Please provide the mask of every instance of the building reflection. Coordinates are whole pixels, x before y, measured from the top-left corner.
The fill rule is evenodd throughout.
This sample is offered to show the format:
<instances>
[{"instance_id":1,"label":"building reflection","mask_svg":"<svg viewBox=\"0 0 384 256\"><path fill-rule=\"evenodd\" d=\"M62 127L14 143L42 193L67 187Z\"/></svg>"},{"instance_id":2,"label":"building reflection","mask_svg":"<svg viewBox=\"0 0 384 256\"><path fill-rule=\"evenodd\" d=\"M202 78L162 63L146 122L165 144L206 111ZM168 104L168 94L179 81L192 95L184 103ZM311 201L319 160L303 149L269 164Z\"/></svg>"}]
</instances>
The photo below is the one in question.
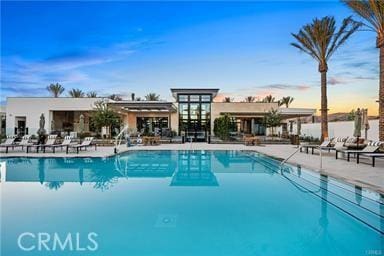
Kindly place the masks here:
<instances>
[{"instance_id":1,"label":"building reflection","mask_svg":"<svg viewBox=\"0 0 384 256\"><path fill-rule=\"evenodd\" d=\"M199 152L187 151L178 151L178 166L177 170L173 176L170 186L218 186L219 184L214 173L212 172L212 168L211 164L212 153L208 151Z\"/></svg>"}]
</instances>

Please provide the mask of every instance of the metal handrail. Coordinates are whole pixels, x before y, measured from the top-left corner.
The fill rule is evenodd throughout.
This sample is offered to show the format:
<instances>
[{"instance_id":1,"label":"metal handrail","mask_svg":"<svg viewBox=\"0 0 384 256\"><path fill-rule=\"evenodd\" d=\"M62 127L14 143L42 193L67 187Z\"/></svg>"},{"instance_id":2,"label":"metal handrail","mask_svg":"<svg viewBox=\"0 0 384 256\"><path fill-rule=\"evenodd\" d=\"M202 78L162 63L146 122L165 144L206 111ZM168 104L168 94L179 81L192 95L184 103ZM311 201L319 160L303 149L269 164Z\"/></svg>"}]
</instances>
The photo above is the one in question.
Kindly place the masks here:
<instances>
[{"instance_id":1,"label":"metal handrail","mask_svg":"<svg viewBox=\"0 0 384 256\"><path fill-rule=\"evenodd\" d=\"M300 152L298 151L302 148L300 146L296 149L298 150L296 150L290 155L286 158L280 163L280 166L284 165L286 162L298 152Z\"/></svg>"},{"instance_id":2,"label":"metal handrail","mask_svg":"<svg viewBox=\"0 0 384 256\"><path fill-rule=\"evenodd\" d=\"M115 143L114 152L115 154L118 153L118 148L120 147L122 139L122 137L126 130L127 132L128 128L128 125L126 125L120 132L116 137L115 139Z\"/></svg>"}]
</instances>

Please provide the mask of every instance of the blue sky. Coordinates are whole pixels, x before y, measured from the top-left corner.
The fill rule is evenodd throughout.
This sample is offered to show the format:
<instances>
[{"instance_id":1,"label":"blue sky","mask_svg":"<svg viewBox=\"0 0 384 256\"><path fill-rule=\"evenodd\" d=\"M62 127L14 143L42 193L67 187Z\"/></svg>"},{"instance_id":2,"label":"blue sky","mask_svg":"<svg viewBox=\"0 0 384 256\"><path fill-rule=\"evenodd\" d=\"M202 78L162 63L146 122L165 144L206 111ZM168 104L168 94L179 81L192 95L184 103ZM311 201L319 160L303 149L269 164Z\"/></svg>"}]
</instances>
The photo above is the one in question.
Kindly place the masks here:
<instances>
[{"instance_id":1,"label":"blue sky","mask_svg":"<svg viewBox=\"0 0 384 256\"><path fill-rule=\"evenodd\" d=\"M247 94L261 98L270 93L278 98L287 95L295 97L294 106L320 108L319 75L316 64L312 59L291 46L293 39L290 33L295 33L313 18L334 15L339 22L352 13L339 1L305 2L215 2L85 2L1 2L1 102L8 96L30 96L35 95L48 96L45 86L58 82L68 89L79 88L85 91L97 91L99 95L117 94L128 95L133 92L138 96L143 96L149 92L159 93L163 99L171 100L170 87L212 87L221 89L220 97L229 96L241 101ZM377 113L378 77L378 53L375 47L375 33L359 32L335 55L329 64L329 103L331 112L346 111L359 107L369 107L371 114Z\"/></svg>"}]
</instances>

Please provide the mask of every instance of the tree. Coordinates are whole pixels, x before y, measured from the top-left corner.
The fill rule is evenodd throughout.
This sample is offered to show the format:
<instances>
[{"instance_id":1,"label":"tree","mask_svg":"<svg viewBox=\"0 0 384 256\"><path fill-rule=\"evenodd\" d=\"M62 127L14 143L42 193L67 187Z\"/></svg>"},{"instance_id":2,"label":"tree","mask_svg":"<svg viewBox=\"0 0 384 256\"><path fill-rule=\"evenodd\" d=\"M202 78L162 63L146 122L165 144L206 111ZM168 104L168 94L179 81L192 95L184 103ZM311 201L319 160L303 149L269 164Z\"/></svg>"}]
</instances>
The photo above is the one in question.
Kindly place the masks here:
<instances>
[{"instance_id":1,"label":"tree","mask_svg":"<svg viewBox=\"0 0 384 256\"><path fill-rule=\"evenodd\" d=\"M349 121L353 121L355 118L356 114L354 109L352 109L347 115L347 120Z\"/></svg>"},{"instance_id":2,"label":"tree","mask_svg":"<svg viewBox=\"0 0 384 256\"><path fill-rule=\"evenodd\" d=\"M309 55L318 62L318 70L321 74L321 141L328 137L328 120L327 116L328 112L327 91L327 80L328 62L337 49L346 42L349 37L361 26L361 23L353 21L351 17L345 18L342 22L342 24L338 30L336 30L336 22L334 17L327 16L321 19L315 19L309 24L303 26L297 34L291 34L298 41L290 44L301 51Z\"/></svg>"},{"instance_id":3,"label":"tree","mask_svg":"<svg viewBox=\"0 0 384 256\"><path fill-rule=\"evenodd\" d=\"M116 101L122 101L123 100L122 97L116 94L112 94L107 97L110 99Z\"/></svg>"},{"instance_id":4,"label":"tree","mask_svg":"<svg viewBox=\"0 0 384 256\"><path fill-rule=\"evenodd\" d=\"M224 115L219 117L214 120L214 132L215 136L216 136L223 140L228 140L229 138L230 132L233 125L231 124L233 123L230 116L227 114Z\"/></svg>"},{"instance_id":5,"label":"tree","mask_svg":"<svg viewBox=\"0 0 384 256\"><path fill-rule=\"evenodd\" d=\"M274 128L278 126L280 126L282 118L280 114L277 109L272 109L272 110L268 112L264 118L264 122L267 128L271 128L271 132L273 136L274 134Z\"/></svg>"},{"instance_id":6,"label":"tree","mask_svg":"<svg viewBox=\"0 0 384 256\"><path fill-rule=\"evenodd\" d=\"M100 130L104 127L106 127L108 137L110 137L112 128L115 128L120 127L121 120L119 115L112 109L106 104L100 101L100 102L95 103L95 109L92 113L90 119L92 123L92 126L99 130Z\"/></svg>"},{"instance_id":7,"label":"tree","mask_svg":"<svg viewBox=\"0 0 384 256\"><path fill-rule=\"evenodd\" d=\"M275 97L272 96L272 95L268 95L261 101L267 103L271 103L275 102Z\"/></svg>"},{"instance_id":8,"label":"tree","mask_svg":"<svg viewBox=\"0 0 384 256\"><path fill-rule=\"evenodd\" d=\"M294 98L290 96L286 96L288 97L283 97L282 99L278 101L279 105L280 106L281 106L285 105L287 109L288 107L289 109L289 105L293 102Z\"/></svg>"},{"instance_id":9,"label":"tree","mask_svg":"<svg viewBox=\"0 0 384 256\"><path fill-rule=\"evenodd\" d=\"M92 98L96 98L97 96L97 92L95 91L91 91L87 93L87 97Z\"/></svg>"},{"instance_id":10,"label":"tree","mask_svg":"<svg viewBox=\"0 0 384 256\"><path fill-rule=\"evenodd\" d=\"M376 32L377 36L376 39L376 47L379 48L379 100L379 140L382 141L384 140L384 2L381 0L363 0L357 1L343 0L356 14L366 21L365 26L370 30Z\"/></svg>"},{"instance_id":11,"label":"tree","mask_svg":"<svg viewBox=\"0 0 384 256\"><path fill-rule=\"evenodd\" d=\"M225 97L222 102L228 103L233 102L233 98L227 97Z\"/></svg>"},{"instance_id":12,"label":"tree","mask_svg":"<svg viewBox=\"0 0 384 256\"><path fill-rule=\"evenodd\" d=\"M82 90L78 89L74 89L74 88L72 89L68 92L71 97L76 98L82 98L86 95L85 94Z\"/></svg>"},{"instance_id":13,"label":"tree","mask_svg":"<svg viewBox=\"0 0 384 256\"><path fill-rule=\"evenodd\" d=\"M146 95L145 98L146 101L159 101L160 99L160 95L159 95L155 93L150 93Z\"/></svg>"},{"instance_id":14,"label":"tree","mask_svg":"<svg viewBox=\"0 0 384 256\"><path fill-rule=\"evenodd\" d=\"M253 96L247 96L244 100L244 102L248 102L249 103L254 102L256 98Z\"/></svg>"},{"instance_id":15,"label":"tree","mask_svg":"<svg viewBox=\"0 0 384 256\"><path fill-rule=\"evenodd\" d=\"M60 96L65 90L65 88L61 85L58 83L55 84L51 84L45 88L52 94L52 96L56 98Z\"/></svg>"}]
</instances>

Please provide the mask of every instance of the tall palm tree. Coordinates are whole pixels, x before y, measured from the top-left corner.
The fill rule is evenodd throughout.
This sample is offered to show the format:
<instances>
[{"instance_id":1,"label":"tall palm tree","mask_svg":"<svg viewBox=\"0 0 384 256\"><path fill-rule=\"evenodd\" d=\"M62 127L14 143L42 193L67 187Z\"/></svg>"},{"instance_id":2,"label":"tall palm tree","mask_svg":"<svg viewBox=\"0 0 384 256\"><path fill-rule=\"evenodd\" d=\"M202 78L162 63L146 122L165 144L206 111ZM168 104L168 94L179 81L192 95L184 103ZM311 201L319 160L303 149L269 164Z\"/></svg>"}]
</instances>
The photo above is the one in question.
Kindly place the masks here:
<instances>
[{"instance_id":1,"label":"tall palm tree","mask_svg":"<svg viewBox=\"0 0 384 256\"><path fill-rule=\"evenodd\" d=\"M255 101L257 99L253 96L248 96L243 100L246 102L250 103Z\"/></svg>"},{"instance_id":2,"label":"tall palm tree","mask_svg":"<svg viewBox=\"0 0 384 256\"><path fill-rule=\"evenodd\" d=\"M95 91L91 91L87 93L87 97L90 98L96 98L97 96L97 92Z\"/></svg>"},{"instance_id":3,"label":"tall palm tree","mask_svg":"<svg viewBox=\"0 0 384 256\"><path fill-rule=\"evenodd\" d=\"M76 98L81 98L85 96L85 93L80 89L73 89L75 88L72 89L68 92L71 97Z\"/></svg>"},{"instance_id":4,"label":"tall palm tree","mask_svg":"<svg viewBox=\"0 0 384 256\"><path fill-rule=\"evenodd\" d=\"M288 107L289 109L289 105L293 102L294 98L290 96L286 96L288 97L283 97L282 99L278 101L279 105L280 106L281 106L285 105L287 109Z\"/></svg>"},{"instance_id":5,"label":"tall palm tree","mask_svg":"<svg viewBox=\"0 0 384 256\"><path fill-rule=\"evenodd\" d=\"M123 100L122 97L116 94L111 94L111 95L107 97L110 99L116 101L122 101Z\"/></svg>"},{"instance_id":6,"label":"tall palm tree","mask_svg":"<svg viewBox=\"0 0 384 256\"><path fill-rule=\"evenodd\" d=\"M356 14L366 21L364 25L373 31L377 33L376 42L376 47L379 48L379 61L380 72L379 79L379 139L384 141L384 2L381 0L363 0L357 1L343 0Z\"/></svg>"},{"instance_id":7,"label":"tall palm tree","mask_svg":"<svg viewBox=\"0 0 384 256\"><path fill-rule=\"evenodd\" d=\"M159 101L160 97L161 96L155 93L150 93L145 96L145 100L150 101Z\"/></svg>"},{"instance_id":8,"label":"tall palm tree","mask_svg":"<svg viewBox=\"0 0 384 256\"><path fill-rule=\"evenodd\" d=\"M222 102L229 103L233 101L233 98L227 97L225 97Z\"/></svg>"},{"instance_id":9,"label":"tall palm tree","mask_svg":"<svg viewBox=\"0 0 384 256\"><path fill-rule=\"evenodd\" d=\"M274 97L271 95L267 95L262 101L262 102L269 103L275 102L275 97Z\"/></svg>"},{"instance_id":10,"label":"tall palm tree","mask_svg":"<svg viewBox=\"0 0 384 256\"><path fill-rule=\"evenodd\" d=\"M361 26L361 23L353 21L351 17L345 18L342 22L342 24L338 30L336 30L336 22L334 17L328 16L321 19L315 19L309 24L303 26L297 34L291 34L298 41L290 44L307 54L308 54L318 62L318 70L321 74L321 140L323 141L328 135L328 120L327 116L328 112L327 91L327 80L328 62L337 49L346 42L349 37Z\"/></svg>"},{"instance_id":11,"label":"tall palm tree","mask_svg":"<svg viewBox=\"0 0 384 256\"><path fill-rule=\"evenodd\" d=\"M52 96L56 98L58 97L64 92L65 88L61 85L59 83L53 84L53 83L46 87L46 88L52 95Z\"/></svg>"}]
</instances>

